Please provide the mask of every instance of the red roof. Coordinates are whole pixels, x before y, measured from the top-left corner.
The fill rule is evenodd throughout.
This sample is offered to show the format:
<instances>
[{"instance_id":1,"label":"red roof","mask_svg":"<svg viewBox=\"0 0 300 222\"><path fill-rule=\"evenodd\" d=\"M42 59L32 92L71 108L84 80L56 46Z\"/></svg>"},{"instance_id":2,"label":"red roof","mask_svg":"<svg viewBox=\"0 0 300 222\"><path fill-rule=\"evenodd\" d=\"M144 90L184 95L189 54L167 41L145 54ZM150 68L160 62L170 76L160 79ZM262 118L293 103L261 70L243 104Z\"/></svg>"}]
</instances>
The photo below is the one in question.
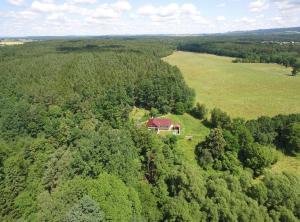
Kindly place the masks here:
<instances>
[{"instance_id":1,"label":"red roof","mask_svg":"<svg viewBox=\"0 0 300 222\"><path fill-rule=\"evenodd\" d=\"M147 123L147 127L169 127L173 124L172 123L171 119L164 118L158 119L160 118L151 118L153 119L149 119Z\"/></svg>"}]
</instances>

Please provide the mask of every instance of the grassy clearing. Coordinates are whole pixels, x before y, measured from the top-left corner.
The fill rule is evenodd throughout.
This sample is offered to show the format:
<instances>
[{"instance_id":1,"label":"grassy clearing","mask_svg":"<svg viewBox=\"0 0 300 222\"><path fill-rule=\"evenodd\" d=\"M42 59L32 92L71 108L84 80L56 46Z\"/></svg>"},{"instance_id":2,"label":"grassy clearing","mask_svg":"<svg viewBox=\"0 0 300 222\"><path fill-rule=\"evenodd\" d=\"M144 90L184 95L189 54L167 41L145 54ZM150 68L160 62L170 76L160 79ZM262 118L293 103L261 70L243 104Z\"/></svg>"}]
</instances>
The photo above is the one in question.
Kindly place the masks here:
<instances>
[{"instance_id":1,"label":"grassy clearing","mask_svg":"<svg viewBox=\"0 0 300 222\"><path fill-rule=\"evenodd\" d=\"M149 115L149 111L135 107L134 107L132 111L130 112L129 117L129 118L135 122L139 123L143 123L143 122L147 121Z\"/></svg>"},{"instance_id":2,"label":"grassy clearing","mask_svg":"<svg viewBox=\"0 0 300 222\"><path fill-rule=\"evenodd\" d=\"M180 124L182 128L181 134L178 138L178 149L188 163L192 163L192 165L196 164L194 150L195 146L201 141L203 141L205 137L209 134L209 129L203 125L202 121L195 118L188 114L180 115L168 114L161 117L172 118L172 122L176 124ZM130 118L138 124L140 125L145 124L149 117L149 112L143 109L135 108L130 112ZM168 133L161 132L161 136L171 135L172 133L168 132ZM188 136L192 136L192 140L187 140L185 137Z\"/></svg>"},{"instance_id":3,"label":"grassy clearing","mask_svg":"<svg viewBox=\"0 0 300 222\"><path fill-rule=\"evenodd\" d=\"M300 112L300 77L296 77L288 76L291 70L279 65L273 64L250 64L232 63L232 58L212 55L186 52L175 52L175 53L163 59L171 64L179 67L183 74L186 81L190 87L194 88L196 92L196 100L207 105L210 109L214 107L218 107L227 112L234 117L255 118L262 115L273 116L280 113L285 114Z\"/></svg>"},{"instance_id":4,"label":"grassy clearing","mask_svg":"<svg viewBox=\"0 0 300 222\"><path fill-rule=\"evenodd\" d=\"M179 115L168 114L166 117L171 118L174 123L178 123L182 126L182 131L180 136L178 136L178 149L183 155L188 162L191 162L196 163L195 158L194 149L195 147L199 142L204 140L207 135L208 135L210 130L205 126L203 124L200 120L196 119L190 115L189 114ZM192 140L187 140L185 137L188 136L192 136Z\"/></svg>"},{"instance_id":5,"label":"grassy clearing","mask_svg":"<svg viewBox=\"0 0 300 222\"><path fill-rule=\"evenodd\" d=\"M278 155L279 159L277 163L273 165L272 166L270 170L274 173L278 173L287 172L292 173L298 176L300 176L300 155L299 155L296 157L287 156L282 153L278 151Z\"/></svg>"}]
</instances>

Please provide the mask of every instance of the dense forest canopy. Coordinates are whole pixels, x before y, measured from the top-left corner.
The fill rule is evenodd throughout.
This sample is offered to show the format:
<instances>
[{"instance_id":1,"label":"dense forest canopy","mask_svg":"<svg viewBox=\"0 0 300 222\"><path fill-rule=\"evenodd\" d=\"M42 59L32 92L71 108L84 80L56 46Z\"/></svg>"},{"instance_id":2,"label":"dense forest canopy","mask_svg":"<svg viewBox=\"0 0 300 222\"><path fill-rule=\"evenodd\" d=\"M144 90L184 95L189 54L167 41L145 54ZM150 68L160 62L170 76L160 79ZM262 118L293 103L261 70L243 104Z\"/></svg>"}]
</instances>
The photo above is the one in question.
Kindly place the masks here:
<instances>
[{"instance_id":1,"label":"dense forest canopy","mask_svg":"<svg viewBox=\"0 0 300 222\"><path fill-rule=\"evenodd\" d=\"M171 54L181 40L177 38L118 38L114 39L71 40L67 41L58 40L27 43L21 46L0 47L0 221L226 221L298 221L300 217L300 180L298 176L287 173L275 174L264 170L276 161L275 148L280 149L288 155L296 155L300 152L299 114L281 115L272 118L264 117L246 122L242 119L232 119L225 113L218 109L214 109L211 114L211 119L206 121L211 130L209 135L195 147L195 157L198 162L197 168L190 165L178 150L177 138L172 136L161 137L136 124L129 119L129 114L134 106L162 113L180 113L188 112L200 119L204 118L207 112L204 106L199 104L194 107L194 92L186 84L179 69L164 62L160 58Z\"/></svg>"}]
</instances>

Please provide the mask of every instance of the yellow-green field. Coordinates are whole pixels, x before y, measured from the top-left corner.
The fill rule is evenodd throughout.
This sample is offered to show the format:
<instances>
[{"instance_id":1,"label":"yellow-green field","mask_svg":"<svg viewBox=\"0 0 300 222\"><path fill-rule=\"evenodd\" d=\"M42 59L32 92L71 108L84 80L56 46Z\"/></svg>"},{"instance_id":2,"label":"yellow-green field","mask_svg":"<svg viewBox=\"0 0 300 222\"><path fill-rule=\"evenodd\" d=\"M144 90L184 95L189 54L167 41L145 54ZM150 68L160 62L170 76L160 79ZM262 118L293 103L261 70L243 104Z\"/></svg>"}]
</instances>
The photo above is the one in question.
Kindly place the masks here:
<instances>
[{"instance_id":1,"label":"yellow-green field","mask_svg":"<svg viewBox=\"0 0 300 222\"><path fill-rule=\"evenodd\" d=\"M292 173L298 176L300 176L300 155L299 155L295 157L287 156L282 153L278 151L277 153L279 160L278 158L278 162L273 165L272 165L270 170L274 173L278 173L287 172Z\"/></svg>"},{"instance_id":2,"label":"yellow-green field","mask_svg":"<svg viewBox=\"0 0 300 222\"><path fill-rule=\"evenodd\" d=\"M24 42L18 41L0 41L0 46L9 46L16 45L20 45L24 44Z\"/></svg>"},{"instance_id":3,"label":"yellow-green field","mask_svg":"<svg viewBox=\"0 0 300 222\"><path fill-rule=\"evenodd\" d=\"M285 114L300 112L300 77L293 77L289 75L291 70L282 66L274 64L250 64L232 63L232 58L212 55L186 52L176 52L163 59L172 65L176 65L182 72L187 83L191 87L195 89L196 93L196 101L206 104L209 108L218 107L227 112L234 117L255 118L262 115L273 116L280 113Z\"/></svg>"}]
</instances>

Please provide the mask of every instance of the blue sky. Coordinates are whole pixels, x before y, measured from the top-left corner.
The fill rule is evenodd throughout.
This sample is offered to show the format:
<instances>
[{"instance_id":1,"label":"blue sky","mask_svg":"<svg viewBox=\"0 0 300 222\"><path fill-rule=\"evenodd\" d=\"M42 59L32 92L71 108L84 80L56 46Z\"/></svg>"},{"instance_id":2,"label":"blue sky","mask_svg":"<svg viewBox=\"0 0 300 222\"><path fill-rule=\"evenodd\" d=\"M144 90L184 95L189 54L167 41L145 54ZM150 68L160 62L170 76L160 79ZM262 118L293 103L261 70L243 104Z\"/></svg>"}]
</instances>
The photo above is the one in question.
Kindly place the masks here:
<instances>
[{"instance_id":1,"label":"blue sky","mask_svg":"<svg viewBox=\"0 0 300 222\"><path fill-rule=\"evenodd\" d=\"M56 35L102 35L143 34L188 34L209 33L267 28L300 26L300 0L192 0L188 1L184 0L151 0L138 1L136 0L0 0L0 36Z\"/></svg>"}]
</instances>

